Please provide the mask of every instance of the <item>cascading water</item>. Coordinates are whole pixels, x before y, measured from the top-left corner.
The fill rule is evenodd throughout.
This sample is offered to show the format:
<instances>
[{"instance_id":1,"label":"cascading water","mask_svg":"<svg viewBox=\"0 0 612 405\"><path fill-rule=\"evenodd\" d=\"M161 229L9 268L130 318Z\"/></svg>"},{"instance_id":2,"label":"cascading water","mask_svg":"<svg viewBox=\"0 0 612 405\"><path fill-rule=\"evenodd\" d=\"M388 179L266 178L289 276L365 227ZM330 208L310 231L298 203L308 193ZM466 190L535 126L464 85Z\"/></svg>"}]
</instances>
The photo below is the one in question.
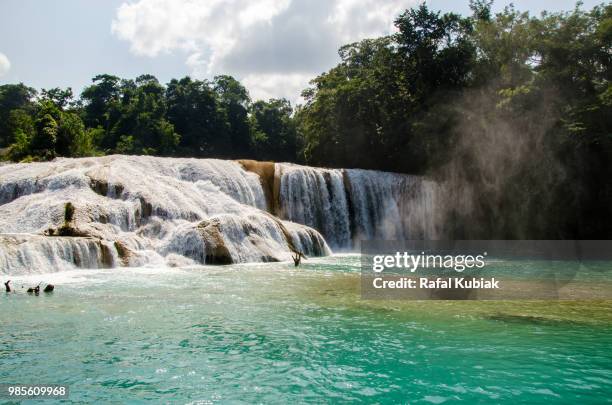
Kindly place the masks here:
<instances>
[{"instance_id":1,"label":"cascading water","mask_svg":"<svg viewBox=\"0 0 612 405\"><path fill-rule=\"evenodd\" d=\"M300 250L309 255L324 255L330 252L323 238L318 232L305 226L280 220L269 213L259 175L245 171L238 162L208 159L178 159L137 156L108 156L99 158L57 159L51 162L0 165L0 271L4 273L40 273L72 267L96 268L123 265L217 263L290 260L291 250ZM74 218L66 219L65 208L69 201L75 208Z\"/></svg>"},{"instance_id":2,"label":"cascading water","mask_svg":"<svg viewBox=\"0 0 612 405\"><path fill-rule=\"evenodd\" d=\"M282 218L305 224L320 231L332 247L346 249L357 248L360 239L410 239L437 238L439 234L436 204L440 188L435 182L416 176L357 169L325 169L286 164L276 164L276 175L280 177L279 206L279 214Z\"/></svg>"},{"instance_id":3,"label":"cascading water","mask_svg":"<svg viewBox=\"0 0 612 405\"><path fill-rule=\"evenodd\" d=\"M418 176L356 169L350 169L345 171L347 180L349 197L353 214L352 222L354 226L353 231L354 240L373 239L395 240L410 239L437 239L439 235L436 206L439 187L436 183Z\"/></svg>"},{"instance_id":4,"label":"cascading water","mask_svg":"<svg viewBox=\"0 0 612 405\"><path fill-rule=\"evenodd\" d=\"M62 268L69 264L78 267L88 268L111 267L119 265L119 258L112 244L107 241L98 241L91 238L78 238L64 237L51 238L42 236L15 234L0 235L0 269L6 270L27 269L35 269Z\"/></svg>"},{"instance_id":5,"label":"cascading water","mask_svg":"<svg viewBox=\"0 0 612 405\"><path fill-rule=\"evenodd\" d=\"M328 243L335 248L346 248L350 246L351 238L348 207L345 189L343 182L343 175L342 170L324 169L287 164L275 164L276 175L280 177L280 216L285 219L310 226L322 233Z\"/></svg>"},{"instance_id":6,"label":"cascading water","mask_svg":"<svg viewBox=\"0 0 612 405\"><path fill-rule=\"evenodd\" d=\"M198 263L215 264L290 260L291 251L301 251L308 255L324 255L330 253L326 241L335 249L356 249L362 239L407 239L436 238L440 235L437 202L440 186L422 177L357 169L323 169L283 163L271 164L251 162L249 171L239 162L209 159L181 159L120 155L81 159L57 159L51 162L0 165L0 270L5 273L44 272L73 266L90 268L152 264L183 265ZM74 218L66 219L65 208L69 201L75 208Z\"/></svg>"}]
</instances>

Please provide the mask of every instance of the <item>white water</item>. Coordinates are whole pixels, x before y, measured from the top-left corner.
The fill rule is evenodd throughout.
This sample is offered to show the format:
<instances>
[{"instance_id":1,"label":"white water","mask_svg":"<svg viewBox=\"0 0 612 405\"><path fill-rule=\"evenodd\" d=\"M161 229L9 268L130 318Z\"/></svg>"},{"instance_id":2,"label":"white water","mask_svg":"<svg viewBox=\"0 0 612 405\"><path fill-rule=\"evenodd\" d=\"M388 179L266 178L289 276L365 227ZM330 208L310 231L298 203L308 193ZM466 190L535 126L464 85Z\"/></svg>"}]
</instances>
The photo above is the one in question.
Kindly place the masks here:
<instances>
[{"instance_id":1,"label":"white water","mask_svg":"<svg viewBox=\"0 0 612 405\"><path fill-rule=\"evenodd\" d=\"M286 164L276 164L276 171L280 178L280 217L311 226L319 230L332 247L346 249L356 248L360 240L369 239L437 239L440 235L437 205L440 192L440 188L435 182L416 176L357 169L324 169Z\"/></svg>"},{"instance_id":2,"label":"white water","mask_svg":"<svg viewBox=\"0 0 612 405\"><path fill-rule=\"evenodd\" d=\"M440 189L437 183L418 176L354 169L350 169L345 171L349 187L349 199L353 208L354 240L372 239L391 240L414 239L438 239L440 232L436 225L440 223L436 219L438 199L440 194Z\"/></svg>"},{"instance_id":3,"label":"white water","mask_svg":"<svg viewBox=\"0 0 612 405\"><path fill-rule=\"evenodd\" d=\"M331 246L335 248L348 248L351 244L350 220L346 193L343 181L343 170L316 168L283 163L283 164L276 163L275 168L276 175L280 177L280 216L285 219L310 226L320 231Z\"/></svg>"},{"instance_id":4,"label":"white water","mask_svg":"<svg viewBox=\"0 0 612 405\"><path fill-rule=\"evenodd\" d=\"M236 162L210 159L176 159L139 156L108 156L95 158L60 159L50 162L0 166L0 268L3 273L18 274L47 272L74 267L96 268L121 265L138 266L146 264L180 265L213 262L211 255L226 255L233 263L291 259L290 245L310 255L331 253L324 240L314 229L277 219L268 213L263 190L257 175L246 171ZM75 206L75 219L71 225L89 237L42 237L44 230L60 227L64 221L64 207L68 201Z\"/></svg>"},{"instance_id":5,"label":"white water","mask_svg":"<svg viewBox=\"0 0 612 405\"><path fill-rule=\"evenodd\" d=\"M335 249L347 250L356 249L362 239L436 239L440 236L437 202L440 194L438 185L422 177L356 169L324 169L281 163L275 165L277 206L268 207L259 175L246 171L238 162L212 159L185 159L117 155L95 158L63 159L42 163L0 165L0 268L2 273L25 274L62 270L76 267L89 268L153 265L180 266L207 263L239 263L290 260L292 249L302 250L307 256L330 254L327 242ZM46 229L58 229L64 222L64 211L67 201L76 207L72 227L88 237L43 236Z\"/></svg>"}]
</instances>

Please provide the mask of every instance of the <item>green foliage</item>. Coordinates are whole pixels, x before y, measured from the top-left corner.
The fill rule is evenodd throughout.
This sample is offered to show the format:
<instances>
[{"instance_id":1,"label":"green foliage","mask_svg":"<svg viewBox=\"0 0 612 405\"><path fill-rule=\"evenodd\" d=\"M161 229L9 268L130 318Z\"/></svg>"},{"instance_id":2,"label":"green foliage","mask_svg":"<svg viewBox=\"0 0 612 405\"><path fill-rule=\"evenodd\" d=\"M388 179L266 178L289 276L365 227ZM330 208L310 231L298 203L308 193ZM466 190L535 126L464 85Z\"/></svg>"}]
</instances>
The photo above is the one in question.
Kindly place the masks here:
<instances>
[{"instance_id":1,"label":"green foliage","mask_svg":"<svg viewBox=\"0 0 612 405\"><path fill-rule=\"evenodd\" d=\"M181 136L178 149L181 155L194 156L204 156L219 155L226 151L229 144L227 140L228 135L223 117L220 111L221 107L216 94L208 82L195 80L186 77L179 80L172 80L168 85L166 91L166 97L168 105L168 120Z\"/></svg>"},{"instance_id":2,"label":"green foliage","mask_svg":"<svg viewBox=\"0 0 612 405\"><path fill-rule=\"evenodd\" d=\"M75 207L74 206L70 201L65 204L64 215L65 224L68 224L73 221L75 211Z\"/></svg>"},{"instance_id":3,"label":"green foliage","mask_svg":"<svg viewBox=\"0 0 612 405\"><path fill-rule=\"evenodd\" d=\"M400 32L393 36L366 40L342 47L339 52L342 61L339 65L313 80L314 87L302 93L308 102L300 115L300 132L307 142L304 151L307 162L322 165L371 168L417 173L425 171L441 154L448 140L444 135L453 120L452 115L441 116L430 113L447 110L444 106L447 99L467 85L471 79L469 69L475 58L475 49L469 38L472 28L471 21L453 14L440 15L422 5L400 15L395 22Z\"/></svg>"},{"instance_id":4,"label":"green foliage","mask_svg":"<svg viewBox=\"0 0 612 405\"><path fill-rule=\"evenodd\" d=\"M96 154L93 137L94 133L90 130L86 130L78 113L73 111L63 111L46 90L42 92L46 95L38 100L28 111L23 109L15 109L10 111L7 127L13 140L9 152L9 157L13 160L51 159L57 156L88 156ZM70 94L69 90L64 93L57 91L63 94Z\"/></svg>"},{"instance_id":5,"label":"green foliage","mask_svg":"<svg viewBox=\"0 0 612 405\"><path fill-rule=\"evenodd\" d=\"M50 89L42 89L41 94L41 99L50 101L62 110L72 104L73 97L73 93L71 88L64 89L58 88L54 88Z\"/></svg>"},{"instance_id":6,"label":"green foliage","mask_svg":"<svg viewBox=\"0 0 612 405\"><path fill-rule=\"evenodd\" d=\"M53 154L57 142L58 126L57 122L52 115L47 113L40 116L36 121L36 132L32 140L31 145L32 149L42 154L46 155Z\"/></svg>"},{"instance_id":7,"label":"green foliage","mask_svg":"<svg viewBox=\"0 0 612 405\"><path fill-rule=\"evenodd\" d=\"M31 114L33 107L33 100L36 95L36 91L32 88L26 86L22 83L18 84L8 84L0 86L0 147L9 146L14 140L14 128L10 128L9 118L13 110L21 110Z\"/></svg>"},{"instance_id":8,"label":"green foliage","mask_svg":"<svg viewBox=\"0 0 612 405\"><path fill-rule=\"evenodd\" d=\"M13 132L14 143L10 146L9 155L10 159L15 161L19 161L27 157L30 150L30 143L32 139L34 131L32 122L31 124L32 126L32 132L27 132L22 128L16 128Z\"/></svg>"},{"instance_id":9,"label":"green foliage","mask_svg":"<svg viewBox=\"0 0 612 405\"><path fill-rule=\"evenodd\" d=\"M84 118L85 124L89 127L101 127L108 130L109 124L109 120L116 118L115 112L119 105L120 87L121 79L115 76L105 74L96 76L92 80L94 84L85 88L81 95L82 100L85 105L84 112Z\"/></svg>"},{"instance_id":10,"label":"green foliage","mask_svg":"<svg viewBox=\"0 0 612 405\"><path fill-rule=\"evenodd\" d=\"M297 153L297 145L296 141L297 135L296 126L292 118L292 108L288 100L284 99L272 99L267 102L263 101L257 101L251 105L251 125L253 133L253 142L255 150L255 156L261 160L269 160L290 161L294 160Z\"/></svg>"},{"instance_id":11,"label":"green foliage","mask_svg":"<svg viewBox=\"0 0 612 405\"><path fill-rule=\"evenodd\" d=\"M9 157L14 160L32 159L37 160L51 159L57 156L88 156L104 153L163 155L232 158L250 158L257 157L280 160L295 160L297 154L296 127L291 106L284 100L274 100L253 104L245 87L233 77L225 75L215 77L212 82L196 80L186 77L179 80L173 79L164 87L153 75L142 75L132 80L104 74L93 77L93 83L84 89L79 100L74 100L72 89L43 89L39 98L34 100L35 91L22 85L3 85L1 101L6 108L0 110L8 119L3 120L5 137L10 143Z\"/></svg>"},{"instance_id":12,"label":"green foliage","mask_svg":"<svg viewBox=\"0 0 612 405\"><path fill-rule=\"evenodd\" d=\"M56 146L56 154L63 156L70 156L77 157L90 156L95 154L95 149L93 141L93 132L90 130L86 130L80 117L76 113L70 112L64 112L58 128L58 138Z\"/></svg>"},{"instance_id":13,"label":"green foliage","mask_svg":"<svg viewBox=\"0 0 612 405\"><path fill-rule=\"evenodd\" d=\"M233 77L224 75L214 77L213 87L219 101L219 111L223 116L222 120L226 123L227 133L229 136L229 150L224 153L227 156L239 156L248 157L251 153L251 134L248 115L248 108L251 101L250 97L246 88L235 79Z\"/></svg>"}]
</instances>

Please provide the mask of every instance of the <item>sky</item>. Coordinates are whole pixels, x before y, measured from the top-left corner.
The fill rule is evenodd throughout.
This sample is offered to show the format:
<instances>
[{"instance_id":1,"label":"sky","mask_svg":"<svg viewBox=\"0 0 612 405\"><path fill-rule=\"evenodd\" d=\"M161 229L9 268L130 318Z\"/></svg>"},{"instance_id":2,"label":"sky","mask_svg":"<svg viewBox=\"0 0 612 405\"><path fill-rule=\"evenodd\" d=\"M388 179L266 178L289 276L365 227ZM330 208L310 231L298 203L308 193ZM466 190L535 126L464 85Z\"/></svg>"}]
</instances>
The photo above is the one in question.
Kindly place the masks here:
<instances>
[{"instance_id":1,"label":"sky","mask_svg":"<svg viewBox=\"0 0 612 405\"><path fill-rule=\"evenodd\" d=\"M188 75L201 79L209 79L219 74L232 74L247 87L253 99L284 97L299 103L299 95L310 80L340 62L336 51L341 45L369 37L381 36L393 32L393 20L402 11L417 4L420 0L52 0L0 0L0 84L22 82L34 88L71 87L78 94L96 74L107 73L131 79L143 73L154 74L162 83ZM537 14L544 10L557 11L573 9L575 0L513 0L515 8ZM469 14L468 0L430 0L426 2L431 9ZM584 0L584 8L590 8L601 1ZM508 3L497 0L493 6L496 12Z\"/></svg>"}]
</instances>

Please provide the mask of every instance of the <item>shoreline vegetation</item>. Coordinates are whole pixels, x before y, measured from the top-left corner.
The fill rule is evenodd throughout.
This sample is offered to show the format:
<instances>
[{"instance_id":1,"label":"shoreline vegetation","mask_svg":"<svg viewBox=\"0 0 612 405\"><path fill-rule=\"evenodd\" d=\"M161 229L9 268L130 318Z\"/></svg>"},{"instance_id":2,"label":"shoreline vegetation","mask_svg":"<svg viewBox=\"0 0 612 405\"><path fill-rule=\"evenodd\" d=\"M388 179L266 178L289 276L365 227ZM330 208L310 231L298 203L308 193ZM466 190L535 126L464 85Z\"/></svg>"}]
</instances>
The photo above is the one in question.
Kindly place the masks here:
<instances>
[{"instance_id":1,"label":"shoreline vegetation","mask_svg":"<svg viewBox=\"0 0 612 405\"><path fill-rule=\"evenodd\" d=\"M251 100L247 89L232 76L220 75L211 80L197 80L187 77L162 84L149 73L130 80L100 73L76 98L71 88L43 89L39 92L22 83L0 85L0 152L5 160L28 162L50 160L58 156L75 157L123 154L232 159L240 159L241 165L252 165L263 179L270 168L250 160L291 162L316 166L372 169L431 176L448 190L448 204L452 206L452 238L545 239L612 239L612 90L610 84L612 5L606 3L584 11L579 4L572 11L531 16L510 6L493 15L490 0L470 0L471 16L432 11L425 4L405 11L396 18L397 33L341 46L339 64L314 79L302 95L306 103L294 107L286 99ZM275 188L267 183L263 191ZM276 200L266 192L267 201Z\"/></svg>"}]
</instances>

